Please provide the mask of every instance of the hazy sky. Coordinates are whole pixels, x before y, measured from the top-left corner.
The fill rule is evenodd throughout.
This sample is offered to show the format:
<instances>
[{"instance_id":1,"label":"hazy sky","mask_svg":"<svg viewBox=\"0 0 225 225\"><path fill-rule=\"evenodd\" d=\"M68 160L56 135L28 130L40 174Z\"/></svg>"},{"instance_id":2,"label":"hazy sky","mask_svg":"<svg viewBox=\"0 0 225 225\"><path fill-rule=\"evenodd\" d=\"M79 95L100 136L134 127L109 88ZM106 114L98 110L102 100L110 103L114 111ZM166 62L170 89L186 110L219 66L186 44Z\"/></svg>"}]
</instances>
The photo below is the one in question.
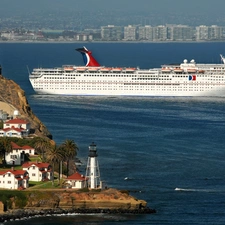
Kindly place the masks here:
<instances>
[{"instance_id":1,"label":"hazy sky","mask_svg":"<svg viewBox=\"0 0 225 225\"><path fill-rule=\"evenodd\" d=\"M210 13L216 14L224 13L225 4L225 0L0 0L0 12L5 12L13 14L15 11L19 11L25 13L28 11L36 10L55 9L71 10L72 9L81 10L81 11L85 9L90 10L98 11L99 10L118 10L126 12L127 11L152 11L161 13L174 12L179 12Z\"/></svg>"}]
</instances>

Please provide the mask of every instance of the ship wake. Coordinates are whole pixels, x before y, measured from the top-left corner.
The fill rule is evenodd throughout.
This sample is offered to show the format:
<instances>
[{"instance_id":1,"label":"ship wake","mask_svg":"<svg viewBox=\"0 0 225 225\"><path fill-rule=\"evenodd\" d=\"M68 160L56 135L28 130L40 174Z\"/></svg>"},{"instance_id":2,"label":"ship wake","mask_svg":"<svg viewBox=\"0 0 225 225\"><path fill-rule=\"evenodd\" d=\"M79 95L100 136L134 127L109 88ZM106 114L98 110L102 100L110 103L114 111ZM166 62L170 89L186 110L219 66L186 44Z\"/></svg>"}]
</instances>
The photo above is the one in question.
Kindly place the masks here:
<instances>
[{"instance_id":1,"label":"ship wake","mask_svg":"<svg viewBox=\"0 0 225 225\"><path fill-rule=\"evenodd\" d=\"M178 188L178 187L174 189L175 191L184 192L225 192L225 190L211 189L198 189L184 188Z\"/></svg>"}]
</instances>

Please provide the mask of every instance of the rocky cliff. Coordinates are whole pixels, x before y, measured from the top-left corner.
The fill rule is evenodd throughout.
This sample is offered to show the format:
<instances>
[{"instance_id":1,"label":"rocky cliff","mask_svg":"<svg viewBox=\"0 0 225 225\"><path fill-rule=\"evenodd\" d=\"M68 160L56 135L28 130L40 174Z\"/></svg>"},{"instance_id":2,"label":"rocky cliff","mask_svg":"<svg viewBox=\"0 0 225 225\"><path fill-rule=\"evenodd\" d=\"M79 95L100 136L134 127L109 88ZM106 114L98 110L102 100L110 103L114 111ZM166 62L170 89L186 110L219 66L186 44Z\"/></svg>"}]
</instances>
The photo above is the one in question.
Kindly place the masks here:
<instances>
[{"instance_id":1,"label":"rocky cliff","mask_svg":"<svg viewBox=\"0 0 225 225\"><path fill-rule=\"evenodd\" d=\"M47 137L51 139L52 139L52 136L45 126L35 115L32 111L30 106L25 95L25 94L24 90L20 89L22 88L12 80L7 79L0 75L0 101L1 101L10 105L14 107L19 113L21 118L29 121L31 125L31 133L38 136Z\"/></svg>"},{"instance_id":2,"label":"rocky cliff","mask_svg":"<svg viewBox=\"0 0 225 225\"><path fill-rule=\"evenodd\" d=\"M32 192L27 195L27 201L26 208L48 208L53 209L51 208L72 209L80 208L91 209L95 208L108 209L127 209L131 210L145 208L147 205L146 201L137 199L131 196L126 192L122 192L118 190L114 189L108 189L100 191L101 192L96 191L82 192L76 191L69 189L59 191L55 190L47 190L46 188L45 192L35 191L37 192Z\"/></svg>"},{"instance_id":3,"label":"rocky cliff","mask_svg":"<svg viewBox=\"0 0 225 225\"><path fill-rule=\"evenodd\" d=\"M129 218L129 215L134 214L147 214L156 213L156 210L152 209L148 207L146 201L137 199L131 196L125 191L120 191L115 189L97 190L93 190L86 192L77 191L70 189L58 189L50 190L46 189L44 190L39 189L31 191L26 190L22 192L19 192L23 195L19 195L9 198L5 206L5 210L0 211L0 223L27 218L38 216L60 215L64 215L73 213L90 214L104 214L102 213L111 214L126 214Z\"/></svg>"}]
</instances>

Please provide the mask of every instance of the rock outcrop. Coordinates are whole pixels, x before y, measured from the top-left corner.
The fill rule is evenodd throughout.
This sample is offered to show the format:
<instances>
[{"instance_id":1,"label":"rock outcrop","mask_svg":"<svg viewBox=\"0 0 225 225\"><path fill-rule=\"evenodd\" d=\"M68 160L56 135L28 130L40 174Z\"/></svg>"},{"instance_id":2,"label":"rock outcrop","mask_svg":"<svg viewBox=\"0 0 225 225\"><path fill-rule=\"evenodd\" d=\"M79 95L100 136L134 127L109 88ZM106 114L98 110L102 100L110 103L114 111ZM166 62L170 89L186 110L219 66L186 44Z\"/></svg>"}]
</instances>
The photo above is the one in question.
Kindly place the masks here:
<instances>
[{"instance_id":1,"label":"rock outcrop","mask_svg":"<svg viewBox=\"0 0 225 225\"><path fill-rule=\"evenodd\" d=\"M0 101L1 101L10 105L14 107L19 113L21 118L29 121L31 125L31 133L38 136L45 137L52 139L52 136L45 126L37 117L32 111L24 92L19 85L12 80L7 79L1 75L0 76Z\"/></svg>"},{"instance_id":2,"label":"rock outcrop","mask_svg":"<svg viewBox=\"0 0 225 225\"><path fill-rule=\"evenodd\" d=\"M7 201L4 208L7 209L3 212L0 212L0 223L10 221L26 218L30 218L38 215L45 216L49 215L79 213L83 214L88 213L97 214L101 213L112 214L147 214L156 213L156 210L147 207L147 202L143 200L139 200L129 195L128 191L118 191L120 190L109 188L111 189L99 190L83 190L61 189L46 189L24 190L21 195L15 194L15 196L11 196Z\"/></svg>"},{"instance_id":3,"label":"rock outcrop","mask_svg":"<svg viewBox=\"0 0 225 225\"><path fill-rule=\"evenodd\" d=\"M58 190L45 190L45 192L36 191L28 194L27 204L25 208L34 208L32 209L41 208L47 208L76 209L80 208L91 209L121 209L130 210L146 208L147 202L143 200L139 200L131 196L126 192L122 192L118 190L109 188L111 189L102 190L101 192L95 191L83 192L75 191L70 189Z\"/></svg>"}]
</instances>

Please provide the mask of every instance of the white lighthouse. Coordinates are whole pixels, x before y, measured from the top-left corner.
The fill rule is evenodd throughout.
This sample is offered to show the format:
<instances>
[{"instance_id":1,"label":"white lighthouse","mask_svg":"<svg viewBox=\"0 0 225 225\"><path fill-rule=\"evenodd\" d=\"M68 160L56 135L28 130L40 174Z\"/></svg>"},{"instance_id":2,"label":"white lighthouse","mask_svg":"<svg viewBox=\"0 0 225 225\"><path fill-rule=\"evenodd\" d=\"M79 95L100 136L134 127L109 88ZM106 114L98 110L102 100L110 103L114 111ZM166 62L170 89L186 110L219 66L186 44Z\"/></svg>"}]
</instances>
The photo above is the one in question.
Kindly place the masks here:
<instances>
[{"instance_id":1,"label":"white lighthouse","mask_svg":"<svg viewBox=\"0 0 225 225\"><path fill-rule=\"evenodd\" d=\"M88 188L94 189L99 188L101 188L100 181L100 174L97 157L97 151L96 144L93 142L89 147L89 152L87 165L86 174L86 178L88 178L87 183L88 181Z\"/></svg>"}]
</instances>

